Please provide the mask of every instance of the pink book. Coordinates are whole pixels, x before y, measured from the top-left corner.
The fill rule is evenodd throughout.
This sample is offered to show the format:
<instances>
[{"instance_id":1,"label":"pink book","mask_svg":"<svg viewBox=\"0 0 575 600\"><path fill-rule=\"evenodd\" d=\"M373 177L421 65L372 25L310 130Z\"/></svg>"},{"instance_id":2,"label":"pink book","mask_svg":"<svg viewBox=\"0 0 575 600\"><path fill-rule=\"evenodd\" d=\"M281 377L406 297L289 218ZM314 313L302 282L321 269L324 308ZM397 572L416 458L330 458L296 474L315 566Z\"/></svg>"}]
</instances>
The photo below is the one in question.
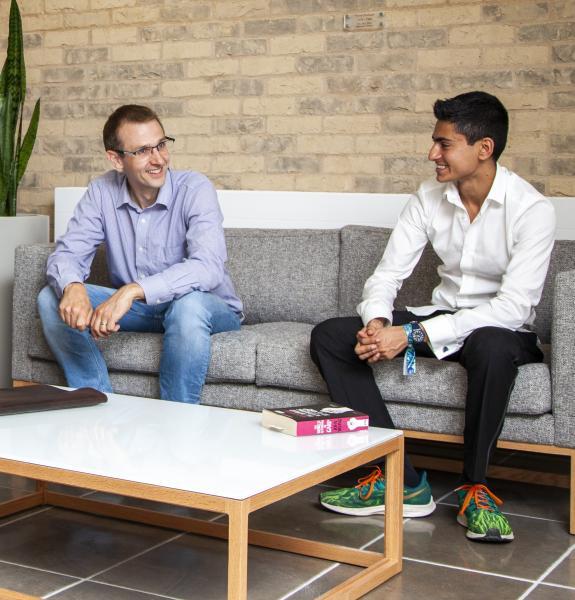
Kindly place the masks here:
<instances>
[{"instance_id":1,"label":"pink book","mask_svg":"<svg viewBox=\"0 0 575 600\"><path fill-rule=\"evenodd\" d=\"M369 425L369 415L335 404L331 403L326 405L314 405L273 409L263 409L262 414L262 426L294 436L301 436L359 431L367 429Z\"/></svg>"}]
</instances>

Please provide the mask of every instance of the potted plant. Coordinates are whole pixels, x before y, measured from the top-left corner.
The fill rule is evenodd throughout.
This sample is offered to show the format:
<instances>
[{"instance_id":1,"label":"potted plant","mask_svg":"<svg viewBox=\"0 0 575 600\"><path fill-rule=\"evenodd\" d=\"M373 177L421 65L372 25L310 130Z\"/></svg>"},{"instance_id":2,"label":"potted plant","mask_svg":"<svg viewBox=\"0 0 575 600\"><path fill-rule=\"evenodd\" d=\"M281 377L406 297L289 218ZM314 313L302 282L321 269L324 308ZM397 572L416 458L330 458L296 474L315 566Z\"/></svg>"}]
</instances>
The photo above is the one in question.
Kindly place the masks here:
<instances>
[{"instance_id":1,"label":"potted plant","mask_svg":"<svg viewBox=\"0 0 575 600\"><path fill-rule=\"evenodd\" d=\"M0 238L2 242L2 257L0 261L0 350L0 387L10 386L11 374L11 338L13 273L15 248L22 244L48 241L49 231L49 218L45 215L17 215L17 189L26 169L34 144L37 132L40 112L40 99L36 103L27 130L23 136L23 121L26 92L26 79L21 15L16 0L11 0L8 38L6 58L0 76Z\"/></svg>"}]
</instances>

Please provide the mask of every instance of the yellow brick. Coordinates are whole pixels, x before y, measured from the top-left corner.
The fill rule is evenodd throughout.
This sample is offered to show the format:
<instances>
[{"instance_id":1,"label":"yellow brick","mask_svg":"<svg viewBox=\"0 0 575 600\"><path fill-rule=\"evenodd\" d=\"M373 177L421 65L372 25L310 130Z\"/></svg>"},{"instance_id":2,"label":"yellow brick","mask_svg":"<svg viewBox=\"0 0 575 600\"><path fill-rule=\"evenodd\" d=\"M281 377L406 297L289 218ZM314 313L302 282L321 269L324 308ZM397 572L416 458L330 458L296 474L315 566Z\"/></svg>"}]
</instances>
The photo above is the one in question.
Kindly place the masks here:
<instances>
[{"instance_id":1,"label":"yellow brick","mask_svg":"<svg viewBox=\"0 0 575 600\"><path fill-rule=\"evenodd\" d=\"M53 30L62 28L63 24L63 14L45 14L47 13L36 16L27 16L23 25L25 27L27 32Z\"/></svg>"},{"instance_id":2,"label":"yellow brick","mask_svg":"<svg viewBox=\"0 0 575 600\"><path fill-rule=\"evenodd\" d=\"M132 7L137 4L137 0L91 0L91 8L94 10L99 10L111 8L119 8Z\"/></svg>"},{"instance_id":3,"label":"yellow brick","mask_svg":"<svg viewBox=\"0 0 575 600\"><path fill-rule=\"evenodd\" d=\"M295 57L246 57L240 59L240 73L247 75L267 75L265 74L276 75L282 73L291 73L295 72Z\"/></svg>"},{"instance_id":4,"label":"yellow brick","mask_svg":"<svg viewBox=\"0 0 575 600\"><path fill-rule=\"evenodd\" d=\"M380 174L382 170L381 159L373 156L327 156L323 162L323 171L326 173L347 174Z\"/></svg>"},{"instance_id":5,"label":"yellow brick","mask_svg":"<svg viewBox=\"0 0 575 600\"><path fill-rule=\"evenodd\" d=\"M523 134L518 134L512 131L511 130L505 152L509 154L519 153L524 154L543 154L548 152L548 137L545 133L539 132L530 132Z\"/></svg>"},{"instance_id":6,"label":"yellow brick","mask_svg":"<svg viewBox=\"0 0 575 600\"><path fill-rule=\"evenodd\" d=\"M189 116L184 117L174 117L163 119L162 120L166 133L177 138L176 147L180 147L180 136L195 135L210 134L212 130L212 123L210 118L196 118Z\"/></svg>"},{"instance_id":7,"label":"yellow brick","mask_svg":"<svg viewBox=\"0 0 575 600\"><path fill-rule=\"evenodd\" d=\"M560 133L564 134L566 132L575 130L575 112L571 111L571 112L566 111L564 112L552 112L547 115L549 126L549 133Z\"/></svg>"},{"instance_id":8,"label":"yellow brick","mask_svg":"<svg viewBox=\"0 0 575 600\"><path fill-rule=\"evenodd\" d=\"M323 127L324 131L328 133L348 133L352 132L357 134L364 133L375 133L381 131L381 120L379 116L369 115L356 115L354 116L329 116L325 117Z\"/></svg>"},{"instance_id":9,"label":"yellow brick","mask_svg":"<svg viewBox=\"0 0 575 600\"><path fill-rule=\"evenodd\" d=\"M39 48L26 49L25 59L26 57L26 64L31 66L38 65L61 65L63 62L63 51L59 48L47 49Z\"/></svg>"},{"instance_id":10,"label":"yellow brick","mask_svg":"<svg viewBox=\"0 0 575 600\"><path fill-rule=\"evenodd\" d=\"M78 13L64 13L63 18L64 26L72 28L77 27L107 27L109 24L109 12L86 12L84 13L80 12Z\"/></svg>"},{"instance_id":11,"label":"yellow brick","mask_svg":"<svg viewBox=\"0 0 575 600\"><path fill-rule=\"evenodd\" d=\"M410 28L416 27L418 23L417 16L417 12L413 10L387 10L384 14L384 21L388 29Z\"/></svg>"},{"instance_id":12,"label":"yellow brick","mask_svg":"<svg viewBox=\"0 0 575 600\"><path fill-rule=\"evenodd\" d=\"M148 22L161 22L159 9L150 5L141 7L116 9L112 12L112 23L117 24L150 23Z\"/></svg>"},{"instance_id":13,"label":"yellow brick","mask_svg":"<svg viewBox=\"0 0 575 600\"><path fill-rule=\"evenodd\" d=\"M354 137L350 135L324 135L320 136L312 135L299 135L296 140L296 144L297 152L303 154L309 154L313 153L322 154L347 154L354 151Z\"/></svg>"},{"instance_id":14,"label":"yellow brick","mask_svg":"<svg viewBox=\"0 0 575 600\"><path fill-rule=\"evenodd\" d=\"M49 31L44 34L44 46L47 47L70 46L87 46L89 43L89 29L75 29L77 30L57 31Z\"/></svg>"},{"instance_id":15,"label":"yellow brick","mask_svg":"<svg viewBox=\"0 0 575 600\"><path fill-rule=\"evenodd\" d=\"M324 92L324 77L308 77L296 76L294 77L282 77L269 79L267 83L268 91L269 95L309 94L310 95L320 94Z\"/></svg>"},{"instance_id":16,"label":"yellow brick","mask_svg":"<svg viewBox=\"0 0 575 600\"><path fill-rule=\"evenodd\" d=\"M315 191L338 192L349 192L355 189L354 175L342 175L338 176L333 174L326 174L324 175L296 175L295 188L296 191Z\"/></svg>"},{"instance_id":17,"label":"yellow brick","mask_svg":"<svg viewBox=\"0 0 575 600\"><path fill-rule=\"evenodd\" d=\"M433 105L437 99L444 96L439 92L435 91L433 92L417 92L415 98L415 112L431 113Z\"/></svg>"},{"instance_id":18,"label":"yellow brick","mask_svg":"<svg viewBox=\"0 0 575 600\"><path fill-rule=\"evenodd\" d=\"M427 156L431 148L432 144L431 132L428 134L417 134L415 137L415 156Z\"/></svg>"},{"instance_id":19,"label":"yellow brick","mask_svg":"<svg viewBox=\"0 0 575 600\"><path fill-rule=\"evenodd\" d=\"M552 120L548 114L544 111L538 110L515 110L510 115L510 122L511 120L510 131L520 133L538 131L554 131L551 124ZM564 132L565 130L561 124L557 131ZM571 125L575 126L575 114Z\"/></svg>"},{"instance_id":20,"label":"yellow brick","mask_svg":"<svg viewBox=\"0 0 575 600\"><path fill-rule=\"evenodd\" d=\"M73 187L77 185L78 174L76 173L56 172L58 173L42 173L40 178L41 180L41 187L51 189L53 190L56 187Z\"/></svg>"},{"instance_id":21,"label":"yellow brick","mask_svg":"<svg viewBox=\"0 0 575 600\"><path fill-rule=\"evenodd\" d=\"M292 191L295 189L295 175L291 174L246 174L241 176L241 189L262 190L269 190Z\"/></svg>"},{"instance_id":22,"label":"yellow brick","mask_svg":"<svg viewBox=\"0 0 575 600\"><path fill-rule=\"evenodd\" d=\"M234 155L230 156L223 155L213 157L212 168L213 172L226 173L239 173L250 172L254 173L262 172L264 168L264 157L260 156L240 155Z\"/></svg>"},{"instance_id":23,"label":"yellow brick","mask_svg":"<svg viewBox=\"0 0 575 600\"><path fill-rule=\"evenodd\" d=\"M211 169L212 157L203 155L173 153L170 160L170 166L175 169L182 170L192 170L202 172L209 172Z\"/></svg>"},{"instance_id":24,"label":"yellow brick","mask_svg":"<svg viewBox=\"0 0 575 600\"><path fill-rule=\"evenodd\" d=\"M435 8L429 8L417 10L418 25L425 28L438 27L443 27L449 25L455 25L467 23L478 23L481 19L481 5L475 5L473 6L466 6L456 7L450 6Z\"/></svg>"},{"instance_id":25,"label":"yellow brick","mask_svg":"<svg viewBox=\"0 0 575 600\"><path fill-rule=\"evenodd\" d=\"M19 5L20 11L23 16L33 14L40 14L44 12L44 0L27 0L24 2L20 2ZM6 2L6 6L8 7L8 2ZM8 14L8 11L5 12Z\"/></svg>"},{"instance_id":26,"label":"yellow brick","mask_svg":"<svg viewBox=\"0 0 575 600\"><path fill-rule=\"evenodd\" d=\"M196 116L235 116L240 114L240 100L237 98L209 98L207 99L193 99L187 102L187 113Z\"/></svg>"},{"instance_id":27,"label":"yellow brick","mask_svg":"<svg viewBox=\"0 0 575 600\"><path fill-rule=\"evenodd\" d=\"M195 42L167 42L163 44L162 58L167 59L203 58L213 56L213 43L210 41L197 41Z\"/></svg>"},{"instance_id":28,"label":"yellow brick","mask_svg":"<svg viewBox=\"0 0 575 600\"><path fill-rule=\"evenodd\" d=\"M89 0L46 0L46 11L49 12L70 11L74 11L78 12L85 11L89 9Z\"/></svg>"},{"instance_id":29,"label":"yellow brick","mask_svg":"<svg viewBox=\"0 0 575 600\"><path fill-rule=\"evenodd\" d=\"M223 153L237 153L241 151L239 138L231 136L220 136L205 135L201 136L195 136L189 137L186 141L187 152L212 154Z\"/></svg>"},{"instance_id":30,"label":"yellow brick","mask_svg":"<svg viewBox=\"0 0 575 600\"><path fill-rule=\"evenodd\" d=\"M277 117L273 116L267 118L267 129L270 134L308 133L320 133L322 129L322 118L317 116L305 116L283 117Z\"/></svg>"},{"instance_id":31,"label":"yellow brick","mask_svg":"<svg viewBox=\"0 0 575 600\"><path fill-rule=\"evenodd\" d=\"M32 153L28 166L31 172L40 172L63 171L63 157L59 157L51 155L41 155L37 153Z\"/></svg>"},{"instance_id":32,"label":"yellow brick","mask_svg":"<svg viewBox=\"0 0 575 600\"><path fill-rule=\"evenodd\" d=\"M102 130L105 122L105 118L96 118L92 119L84 118L80 120L76 119L67 119L64 124L64 131L65 135L74 137L77 136L80 130L85 137L92 137L100 139L102 134Z\"/></svg>"},{"instance_id":33,"label":"yellow brick","mask_svg":"<svg viewBox=\"0 0 575 600\"><path fill-rule=\"evenodd\" d=\"M446 0L386 0L386 8L405 8L409 6L415 6L444 5L446 4Z\"/></svg>"},{"instance_id":34,"label":"yellow brick","mask_svg":"<svg viewBox=\"0 0 575 600\"><path fill-rule=\"evenodd\" d=\"M297 114L297 108L295 98L260 97L256 98L245 98L243 101L243 114L248 115L292 115Z\"/></svg>"},{"instance_id":35,"label":"yellow brick","mask_svg":"<svg viewBox=\"0 0 575 600\"><path fill-rule=\"evenodd\" d=\"M265 17L269 16L269 0L235 0L231 2L228 0L222 0L216 3L215 10L215 17L223 19L233 19L241 17Z\"/></svg>"},{"instance_id":36,"label":"yellow brick","mask_svg":"<svg viewBox=\"0 0 575 600\"><path fill-rule=\"evenodd\" d=\"M321 35L294 35L292 36L283 36L273 37L269 40L270 48L270 53L273 55L310 53L319 53L324 51L325 47L325 36Z\"/></svg>"},{"instance_id":37,"label":"yellow brick","mask_svg":"<svg viewBox=\"0 0 575 600\"><path fill-rule=\"evenodd\" d=\"M356 152L363 154L384 154L413 153L415 149L415 136L411 135L398 135L394 136L388 135L372 135L370 136L358 136L356 139Z\"/></svg>"},{"instance_id":38,"label":"yellow brick","mask_svg":"<svg viewBox=\"0 0 575 600\"><path fill-rule=\"evenodd\" d=\"M419 69L428 69L441 70L468 67L476 68L479 62L480 54L479 48L471 49L447 49L419 50L417 53L417 61Z\"/></svg>"},{"instance_id":39,"label":"yellow brick","mask_svg":"<svg viewBox=\"0 0 575 600\"><path fill-rule=\"evenodd\" d=\"M212 86L211 82L205 80L193 79L195 80L171 81L163 82L161 86L162 88L162 95L165 97L182 97L207 95L211 94Z\"/></svg>"},{"instance_id":40,"label":"yellow brick","mask_svg":"<svg viewBox=\"0 0 575 600\"><path fill-rule=\"evenodd\" d=\"M239 61L235 59L217 60L198 59L196 60L191 59L188 63L187 69L189 78L202 77L215 77L234 74L238 73L239 67Z\"/></svg>"},{"instance_id":41,"label":"yellow brick","mask_svg":"<svg viewBox=\"0 0 575 600\"><path fill-rule=\"evenodd\" d=\"M525 109L539 109L547 107L547 93L543 91L529 91L523 90L517 93L502 91L497 92L498 97L508 110Z\"/></svg>"},{"instance_id":42,"label":"yellow brick","mask_svg":"<svg viewBox=\"0 0 575 600\"><path fill-rule=\"evenodd\" d=\"M481 63L486 66L492 66L499 65L508 66L530 66L549 64L550 47L542 46L513 46L511 47L492 47L482 48L481 53Z\"/></svg>"},{"instance_id":43,"label":"yellow brick","mask_svg":"<svg viewBox=\"0 0 575 600\"><path fill-rule=\"evenodd\" d=\"M138 42L138 29L134 27L107 27L102 29L98 28L92 30L92 42L97 45L103 45L126 44Z\"/></svg>"},{"instance_id":44,"label":"yellow brick","mask_svg":"<svg viewBox=\"0 0 575 600\"><path fill-rule=\"evenodd\" d=\"M38 130L38 134L39 138L46 137L56 137L64 135L64 125L65 121L51 120L44 119L40 119L39 124Z\"/></svg>"},{"instance_id":45,"label":"yellow brick","mask_svg":"<svg viewBox=\"0 0 575 600\"><path fill-rule=\"evenodd\" d=\"M549 177L548 192L549 196L571 196L575 197L575 178L571 177Z\"/></svg>"},{"instance_id":46,"label":"yellow brick","mask_svg":"<svg viewBox=\"0 0 575 600\"><path fill-rule=\"evenodd\" d=\"M454 28L449 31L449 43L453 45L478 45L501 44L513 43L515 30L512 26L496 24L478 25L460 27Z\"/></svg>"},{"instance_id":47,"label":"yellow brick","mask_svg":"<svg viewBox=\"0 0 575 600\"><path fill-rule=\"evenodd\" d=\"M26 67L26 76L27 84L30 85L39 83L43 82L43 71L39 68L31 68L31 66L27 64Z\"/></svg>"},{"instance_id":48,"label":"yellow brick","mask_svg":"<svg viewBox=\"0 0 575 600\"><path fill-rule=\"evenodd\" d=\"M112 59L114 62L135 61L159 60L161 55L161 44L133 44L135 45L117 46L111 47L112 53Z\"/></svg>"}]
</instances>

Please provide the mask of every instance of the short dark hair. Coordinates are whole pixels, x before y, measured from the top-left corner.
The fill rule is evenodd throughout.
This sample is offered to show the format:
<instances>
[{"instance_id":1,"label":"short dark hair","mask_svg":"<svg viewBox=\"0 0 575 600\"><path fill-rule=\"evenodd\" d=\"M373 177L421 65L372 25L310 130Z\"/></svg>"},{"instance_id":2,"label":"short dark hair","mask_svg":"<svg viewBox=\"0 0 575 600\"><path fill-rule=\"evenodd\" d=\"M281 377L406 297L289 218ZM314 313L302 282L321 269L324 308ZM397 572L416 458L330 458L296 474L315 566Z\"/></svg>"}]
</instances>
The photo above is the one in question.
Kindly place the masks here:
<instances>
[{"instance_id":1,"label":"short dark hair","mask_svg":"<svg viewBox=\"0 0 575 600\"><path fill-rule=\"evenodd\" d=\"M121 125L126 122L139 123L144 123L155 120L165 130L158 116L153 110L148 107L140 105L123 105L116 109L108 118L103 129L103 142L106 150L115 150L119 149L120 142L117 133Z\"/></svg>"},{"instance_id":2,"label":"short dark hair","mask_svg":"<svg viewBox=\"0 0 575 600\"><path fill-rule=\"evenodd\" d=\"M449 99L436 101L433 108L434 114L438 120L453 123L457 132L465 137L470 146L481 139L487 137L493 139L494 143L493 159L497 161L505 148L507 140L509 122L507 110L497 97L482 91L475 91L464 93Z\"/></svg>"}]
</instances>

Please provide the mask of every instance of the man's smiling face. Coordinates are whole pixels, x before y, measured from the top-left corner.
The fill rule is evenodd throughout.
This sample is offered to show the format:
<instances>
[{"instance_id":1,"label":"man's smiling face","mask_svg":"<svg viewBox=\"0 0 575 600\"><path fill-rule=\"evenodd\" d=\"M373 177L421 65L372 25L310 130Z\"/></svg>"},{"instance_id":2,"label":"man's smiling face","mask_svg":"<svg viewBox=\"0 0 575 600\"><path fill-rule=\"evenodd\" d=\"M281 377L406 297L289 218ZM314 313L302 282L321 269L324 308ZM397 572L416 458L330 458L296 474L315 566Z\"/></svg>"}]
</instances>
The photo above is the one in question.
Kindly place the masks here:
<instances>
[{"instance_id":1,"label":"man's smiling face","mask_svg":"<svg viewBox=\"0 0 575 600\"><path fill-rule=\"evenodd\" d=\"M113 153L117 159L112 161L116 169L125 174L130 188L135 198L147 198L156 197L159 190L165 182L169 161L168 150L160 151L156 149L150 155L138 156L133 156L129 154L120 155ZM163 129L156 119L142 123L124 122L118 129L117 136L121 143L120 150L134 151L144 147L154 147L166 137Z\"/></svg>"},{"instance_id":2,"label":"man's smiling face","mask_svg":"<svg viewBox=\"0 0 575 600\"><path fill-rule=\"evenodd\" d=\"M474 176L481 164L480 156L481 148L481 140L470 145L465 136L457 132L453 123L442 121L437 121L432 137L433 143L428 155L429 160L435 162L437 180L441 182L461 182Z\"/></svg>"}]
</instances>

